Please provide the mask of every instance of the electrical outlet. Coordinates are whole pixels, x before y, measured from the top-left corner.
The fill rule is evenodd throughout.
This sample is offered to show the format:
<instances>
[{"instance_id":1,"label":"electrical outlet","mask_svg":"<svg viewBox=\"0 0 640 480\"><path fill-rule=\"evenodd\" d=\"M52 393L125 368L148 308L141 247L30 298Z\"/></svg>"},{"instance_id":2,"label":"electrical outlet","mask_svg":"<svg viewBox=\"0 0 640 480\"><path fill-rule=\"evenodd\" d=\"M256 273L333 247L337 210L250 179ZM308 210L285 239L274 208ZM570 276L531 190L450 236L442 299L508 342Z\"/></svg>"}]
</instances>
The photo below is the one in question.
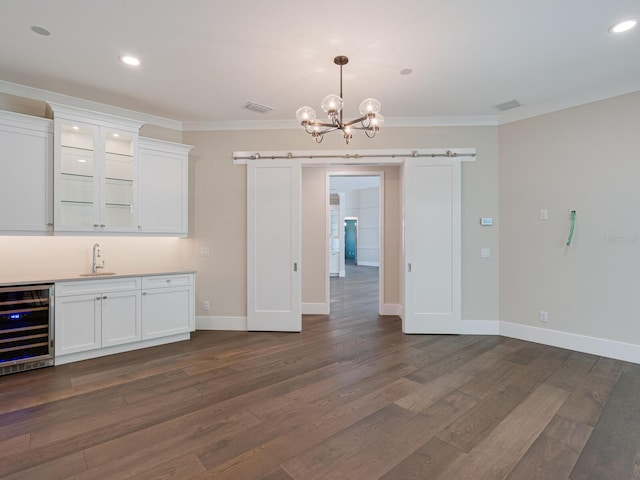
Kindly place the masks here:
<instances>
[{"instance_id":1,"label":"electrical outlet","mask_svg":"<svg viewBox=\"0 0 640 480\"><path fill-rule=\"evenodd\" d=\"M201 247L200 253L201 257L209 257L210 255L210 251L209 247Z\"/></svg>"},{"instance_id":2,"label":"electrical outlet","mask_svg":"<svg viewBox=\"0 0 640 480\"><path fill-rule=\"evenodd\" d=\"M543 310L539 311L539 320L542 322L548 322L548 312L546 311L541 311Z\"/></svg>"},{"instance_id":3,"label":"electrical outlet","mask_svg":"<svg viewBox=\"0 0 640 480\"><path fill-rule=\"evenodd\" d=\"M203 310L205 311L209 311L210 309L210 302L208 301L204 301L203 304Z\"/></svg>"}]
</instances>

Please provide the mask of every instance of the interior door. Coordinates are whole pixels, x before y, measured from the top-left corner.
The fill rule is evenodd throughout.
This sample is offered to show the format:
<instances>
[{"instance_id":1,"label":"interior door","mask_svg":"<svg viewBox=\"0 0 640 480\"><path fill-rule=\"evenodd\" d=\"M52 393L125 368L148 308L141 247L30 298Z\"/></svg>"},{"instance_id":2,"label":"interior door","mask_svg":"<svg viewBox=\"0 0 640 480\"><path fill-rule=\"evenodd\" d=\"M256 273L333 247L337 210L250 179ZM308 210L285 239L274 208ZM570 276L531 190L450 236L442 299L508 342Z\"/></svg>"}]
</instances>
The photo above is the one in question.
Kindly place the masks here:
<instances>
[{"instance_id":1,"label":"interior door","mask_svg":"<svg viewBox=\"0 0 640 480\"><path fill-rule=\"evenodd\" d=\"M252 160L247 163L247 231L248 261L247 322L248 330L257 331L302 331L301 305L301 189L301 168L299 163L292 160Z\"/></svg>"},{"instance_id":2,"label":"interior door","mask_svg":"<svg viewBox=\"0 0 640 480\"><path fill-rule=\"evenodd\" d=\"M345 222L345 260L351 260L357 264L357 220L353 219L346 219Z\"/></svg>"},{"instance_id":3,"label":"interior door","mask_svg":"<svg viewBox=\"0 0 640 480\"><path fill-rule=\"evenodd\" d=\"M404 167L404 244L405 248L404 277L405 293L403 323L403 332L408 333L461 333L461 262L460 207L461 203L460 162L452 159L445 160L416 158L406 160Z\"/></svg>"}]
</instances>

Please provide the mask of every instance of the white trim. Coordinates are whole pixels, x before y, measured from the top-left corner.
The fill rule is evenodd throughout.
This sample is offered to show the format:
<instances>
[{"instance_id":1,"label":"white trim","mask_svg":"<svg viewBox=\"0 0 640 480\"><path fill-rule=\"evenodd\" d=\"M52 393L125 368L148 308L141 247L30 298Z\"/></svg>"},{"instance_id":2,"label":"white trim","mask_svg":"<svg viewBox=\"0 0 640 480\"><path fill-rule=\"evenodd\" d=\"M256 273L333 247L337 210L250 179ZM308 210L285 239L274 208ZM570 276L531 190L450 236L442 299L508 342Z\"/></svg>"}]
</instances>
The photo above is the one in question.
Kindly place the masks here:
<instances>
[{"instance_id":1,"label":"white trim","mask_svg":"<svg viewBox=\"0 0 640 480\"><path fill-rule=\"evenodd\" d=\"M14 127L31 130L44 133L53 133L53 120L45 118L32 116L23 114L6 111L0 111L0 123L5 127Z\"/></svg>"},{"instance_id":2,"label":"white trim","mask_svg":"<svg viewBox=\"0 0 640 480\"><path fill-rule=\"evenodd\" d=\"M625 85L610 87L604 89L585 92L576 93L571 96L541 104L519 107L503 113L499 116L498 126L521 120L566 109L580 106L595 102L612 98L635 92L640 91L640 82L636 81Z\"/></svg>"},{"instance_id":3,"label":"white trim","mask_svg":"<svg viewBox=\"0 0 640 480\"><path fill-rule=\"evenodd\" d=\"M382 304L380 311L380 315L387 316L400 316L402 311L402 306L399 304Z\"/></svg>"},{"instance_id":4,"label":"white trim","mask_svg":"<svg viewBox=\"0 0 640 480\"><path fill-rule=\"evenodd\" d=\"M238 316L196 316L196 330L219 330L242 331L247 331L247 316Z\"/></svg>"},{"instance_id":5,"label":"white trim","mask_svg":"<svg viewBox=\"0 0 640 480\"><path fill-rule=\"evenodd\" d=\"M63 355L55 355L54 362L55 365L61 365L73 362L95 358L130 351L181 341L190 340L190 332L163 337L140 341L125 344L101 348L87 351L79 352Z\"/></svg>"},{"instance_id":6,"label":"white trim","mask_svg":"<svg viewBox=\"0 0 640 480\"><path fill-rule=\"evenodd\" d=\"M379 268L378 275L378 311L382 315L383 307L383 301L385 296L384 283L384 279L385 273L384 269L385 225L385 170L357 171L343 170L326 172L325 180L326 192L326 216L325 249L325 263L327 267L326 274L327 295L330 306L329 261L330 216L329 209L331 191L330 190L330 176L377 176L379 180L378 183L378 210L379 232L378 230L379 244L378 255L379 263L376 265L371 262L358 262L357 264L361 266L374 266ZM350 217L346 216L341 220L356 219L356 228L359 229L359 224L358 217ZM346 251L344 245L345 240L342 234L341 256ZM340 270L339 277L346 277L346 271ZM373 168L382 166L380 165L374 165ZM359 231L357 231L357 238L359 238ZM344 200L341 195L341 202ZM343 229L342 224L339 228Z\"/></svg>"},{"instance_id":7,"label":"white trim","mask_svg":"<svg viewBox=\"0 0 640 480\"><path fill-rule=\"evenodd\" d=\"M463 319L461 323L461 334L468 335L499 335L499 328L500 324L498 320L465 320Z\"/></svg>"},{"instance_id":8,"label":"white trim","mask_svg":"<svg viewBox=\"0 0 640 480\"><path fill-rule=\"evenodd\" d=\"M617 341L604 339L577 334L519 324L507 322L500 322L500 335L552 346L635 363L640 365L640 345L636 345Z\"/></svg>"},{"instance_id":9,"label":"white trim","mask_svg":"<svg viewBox=\"0 0 640 480\"><path fill-rule=\"evenodd\" d=\"M499 115L474 115L464 116L402 117L385 117L385 128L428 127L467 126L498 126ZM182 131L223 131L246 130L281 130L285 129L300 130L300 124L294 119L289 120L249 120L227 121L206 121L182 122Z\"/></svg>"},{"instance_id":10,"label":"white trim","mask_svg":"<svg viewBox=\"0 0 640 480\"><path fill-rule=\"evenodd\" d=\"M54 102L70 106L122 117L158 126L175 130L182 131L183 127L183 123L179 121L113 106L41 89L17 84L0 80L0 93L4 93L17 96L45 102Z\"/></svg>"},{"instance_id":11,"label":"white trim","mask_svg":"<svg viewBox=\"0 0 640 480\"><path fill-rule=\"evenodd\" d=\"M359 266L377 267L381 266L379 262L365 261L358 261L357 264Z\"/></svg>"},{"instance_id":12,"label":"white trim","mask_svg":"<svg viewBox=\"0 0 640 480\"><path fill-rule=\"evenodd\" d=\"M313 315L328 315L330 312L330 303L302 303L302 314Z\"/></svg>"}]
</instances>

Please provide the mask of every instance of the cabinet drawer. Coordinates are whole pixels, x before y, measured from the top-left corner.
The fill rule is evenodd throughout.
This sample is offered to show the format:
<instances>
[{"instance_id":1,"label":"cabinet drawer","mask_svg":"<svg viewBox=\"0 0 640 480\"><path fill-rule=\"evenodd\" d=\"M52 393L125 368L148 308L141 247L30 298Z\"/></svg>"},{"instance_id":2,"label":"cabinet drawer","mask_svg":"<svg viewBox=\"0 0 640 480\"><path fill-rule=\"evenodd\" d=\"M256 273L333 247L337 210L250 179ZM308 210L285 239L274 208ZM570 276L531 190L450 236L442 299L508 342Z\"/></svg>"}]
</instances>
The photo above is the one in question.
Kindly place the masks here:
<instances>
[{"instance_id":1,"label":"cabinet drawer","mask_svg":"<svg viewBox=\"0 0 640 480\"><path fill-rule=\"evenodd\" d=\"M140 289L140 277L124 277L126 278L108 279L92 279L64 282L56 282L55 287L55 292L56 296L65 296L89 293L101 293L119 291L136 290Z\"/></svg>"},{"instance_id":2,"label":"cabinet drawer","mask_svg":"<svg viewBox=\"0 0 640 480\"><path fill-rule=\"evenodd\" d=\"M142 289L155 288L161 288L193 285L193 274L179 274L177 275L170 275L154 276L142 277Z\"/></svg>"}]
</instances>

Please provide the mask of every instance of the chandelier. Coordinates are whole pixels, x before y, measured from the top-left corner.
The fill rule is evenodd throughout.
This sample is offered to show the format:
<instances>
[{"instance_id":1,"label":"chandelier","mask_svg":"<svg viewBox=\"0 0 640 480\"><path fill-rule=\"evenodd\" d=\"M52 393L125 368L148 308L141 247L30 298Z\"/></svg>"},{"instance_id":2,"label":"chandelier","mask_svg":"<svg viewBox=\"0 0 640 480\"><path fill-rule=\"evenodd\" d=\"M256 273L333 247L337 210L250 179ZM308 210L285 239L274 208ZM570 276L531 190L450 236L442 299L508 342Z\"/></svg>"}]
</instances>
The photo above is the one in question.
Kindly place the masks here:
<instances>
[{"instance_id":1,"label":"chandelier","mask_svg":"<svg viewBox=\"0 0 640 480\"><path fill-rule=\"evenodd\" d=\"M368 138L373 138L380 129L384 121L384 117L379 113L381 109L381 103L373 98L367 98L360 103L359 110L362 116L344 123L343 114L342 68L350 60L345 56L338 56L334 58L334 63L340 67L340 95L330 94L321 101L321 107L328 116L328 121L316 121L316 113L314 109L308 106L303 106L296 111L296 118L308 134L312 135L319 144L323 139L324 134L334 131L342 131L347 145L353 136L354 130L363 130Z\"/></svg>"}]
</instances>

